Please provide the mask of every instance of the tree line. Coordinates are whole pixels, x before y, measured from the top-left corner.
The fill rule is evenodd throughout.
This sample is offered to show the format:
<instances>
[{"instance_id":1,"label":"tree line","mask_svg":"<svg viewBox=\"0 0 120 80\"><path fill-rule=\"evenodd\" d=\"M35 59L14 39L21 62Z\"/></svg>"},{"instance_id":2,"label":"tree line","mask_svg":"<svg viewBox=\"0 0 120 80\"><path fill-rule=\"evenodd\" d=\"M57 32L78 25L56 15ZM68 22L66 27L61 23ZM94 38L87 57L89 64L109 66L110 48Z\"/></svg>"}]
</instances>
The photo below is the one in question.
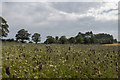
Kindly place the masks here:
<instances>
[{"instance_id":1,"label":"tree line","mask_svg":"<svg viewBox=\"0 0 120 80\"><path fill-rule=\"evenodd\" d=\"M89 32L83 33L79 32L75 37L66 38L66 36L61 36L59 39L59 36L53 37L54 36L49 36L45 37L48 38L43 42L46 44L110 44L118 42L116 41L118 40L114 39L112 35L103 33L95 34L94 35L92 31ZM32 41L30 41L30 35L31 35L27 30L23 29L22 29L18 31L15 37L16 37L16 41L19 42L25 43L28 39L29 43L31 43L35 42L36 44L41 41L41 35L38 33L34 33L31 37ZM13 38L12 40L14 41Z\"/></svg>"},{"instance_id":2,"label":"tree line","mask_svg":"<svg viewBox=\"0 0 120 80\"><path fill-rule=\"evenodd\" d=\"M110 44L115 43L118 41L115 39L113 39L113 36L109 34L100 33L98 34L93 34L93 32L91 31L89 32L83 33L79 32L75 37L66 38L66 36L61 36L60 39L57 35L55 38L51 36L47 36L47 38L45 42L43 43L48 44L55 44L53 43L58 44Z\"/></svg>"},{"instance_id":3,"label":"tree line","mask_svg":"<svg viewBox=\"0 0 120 80\"><path fill-rule=\"evenodd\" d=\"M67 36L60 36L62 37L56 36L57 37L50 36L45 37L47 38L44 43L47 44L110 44L118 42L116 41L118 40L114 39L112 35L103 33L95 34L94 35L92 31L90 31L83 33L79 32L76 36L68 38L65 37ZM23 29L22 29L20 30L19 30L15 36L16 40L12 39L1 39L4 41L13 41L25 43L27 41L29 41L29 43L31 43L35 42L36 44L41 41L41 35L39 33L35 33L31 36L31 35L27 30ZM1 34L0 32L0 37L7 37L7 36L9 32L8 27L9 29L8 23L7 25L7 21L5 21L1 16L0 19L0 27L1 25L0 30ZM30 42L30 36L32 39Z\"/></svg>"}]
</instances>

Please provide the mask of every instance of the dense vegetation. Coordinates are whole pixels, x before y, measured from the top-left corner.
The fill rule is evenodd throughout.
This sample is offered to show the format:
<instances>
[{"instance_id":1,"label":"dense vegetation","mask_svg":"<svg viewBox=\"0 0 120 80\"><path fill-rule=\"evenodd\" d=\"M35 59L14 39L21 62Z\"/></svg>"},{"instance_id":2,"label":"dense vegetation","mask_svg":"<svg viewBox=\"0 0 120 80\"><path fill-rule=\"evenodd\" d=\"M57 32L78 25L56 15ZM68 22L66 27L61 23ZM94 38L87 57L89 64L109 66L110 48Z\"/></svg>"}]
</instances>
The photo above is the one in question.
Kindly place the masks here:
<instances>
[{"instance_id":1,"label":"dense vegetation","mask_svg":"<svg viewBox=\"0 0 120 80\"><path fill-rule=\"evenodd\" d=\"M9 32L9 29L8 31L9 26L6 20L0 16L0 37L7 37Z\"/></svg>"},{"instance_id":2,"label":"dense vegetation","mask_svg":"<svg viewBox=\"0 0 120 80\"><path fill-rule=\"evenodd\" d=\"M51 36L47 36L47 38L45 42L43 43L48 44L110 44L118 42L116 41L118 40L114 39L112 35L103 33L95 34L94 35L92 31L89 32L83 33L79 32L75 37L66 38L66 36L61 36L60 39L57 35L55 38ZM33 43L33 42L37 43L41 41L41 38L39 33L34 33L32 36L32 41L30 41L30 36L31 34L27 32L29 31L22 29L20 30L19 30L15 37L16 37L16 41L18 42L20 42L25 43L28 39L29 41L29 43ZM8 39L4 40L3 38L3 41L8 41L12 42L10 41L15 41L14 39Z\"/></svg>"},{"instance_id":3,"label":"dense vegetation","mask_svg":"<svg viewBox=\"0 0 120 80\"><path fill-rule=\"evenodd\" d=\"M117 78L118 76L118 52L120 52L120 51L117 46L113 46L95 45L79 45L70 44L72 45L67 44L63 45L57 44L51 44L51 45L27 43L22 44L14 43L6 42L8 43L3 43L2 54L3 58L2 59L3 63L1 64L3 65L2 74L3 78L46 78Z\"/></svg>"},{"instance_id":4,"label":"dense vegetation","mask_svg":"<svg viewBox=\"0 0 120 80\"><path fill-rule=\"evenodd\" d=\"M80 32L76 35L78 36L72 37L71 37L67 39L66 36L61 36L60 39L57 35L55 38L51 36L47 36L47 38L45 42L43 43L48 44L68 44L66 43L71 44L110 44L118 42L116 41L118 40L114 39L112 35L108 34L101 33L97 34L93 34L93 33L91 30L90 32L86 32L85 34Z\"/></svg>"}]
</instances>

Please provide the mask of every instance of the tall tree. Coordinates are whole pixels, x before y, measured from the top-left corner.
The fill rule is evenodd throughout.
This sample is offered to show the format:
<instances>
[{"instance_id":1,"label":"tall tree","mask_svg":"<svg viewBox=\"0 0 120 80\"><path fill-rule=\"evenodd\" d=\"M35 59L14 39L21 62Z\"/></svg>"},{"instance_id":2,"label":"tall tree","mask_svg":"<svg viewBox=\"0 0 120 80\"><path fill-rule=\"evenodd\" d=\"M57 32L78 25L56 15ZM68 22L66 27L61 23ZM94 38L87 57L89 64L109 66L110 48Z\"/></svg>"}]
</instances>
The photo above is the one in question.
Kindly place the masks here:
<instances>
[{"instance_id":1,"label":"tall tree","mask_svg":"<svg viewBox=\"0 0 120 80\"><path fill-rule=\"evenodd\" d=\"M95 38L96 43L105 44L110 44L114 42L114 40L112 35L103 33L98 33L100 34L96 34L94 38Z\"/></svg>"},{"instance_id":2,"label":"tall tree","mask_svg":"<svg viewBox=\"0 0 120 80\"><path fill-rule=\"evenodd\" d=\"M85 40L84 38L85 42L93 44L91 43L94 43L94 35L92 31L88 32L86 32L85 35Z\"/></svg>"},{"instance_id":3,"label":"tall tree","mask_svg":"<svg viewBox=\"0 0 120 80\"><path fill-rule=\"evenodd\" d=\"M84 38L81 34L77 33L79 34L75 37L76 41L76 44L83 44L84 42Z\"/></svg>"},{"instance_id":4,"label":"tall tree","mask_svg":"<svg viewBox=\"0 0 120 80\"><path fill-rule=\"evenodd\" d=\"M115 39L114 38L113 43L117 43L117 39Z\"/></svg>"},{"instance_id":5,"label":"tall tree","mask_svg":"<svg viewBox=\"0 0 120 80\"><path fill-rule=\"evenodd\" d=\"M74 44L76 41L74 37L72 37L68 39L69 43L72 44L70 43Z\"/></svg>"},{"instance_id":6,"label":"tall tree","mask_svg":"<svg viewBox=\"0 0 120 80\"><path fill-rule=\"evenodd\" d=\"M90 39L86 37L84 39L84 44L89 44L90 43Z\"/></svg>"},{"instance_id":7,"label":"tall tree","mask_svg":"<svg viewBox=\"0 0 120 80\"><path fill-rule=\"evenodd\" d=\"M27 30L23 29L22 29L18 31L15 37L16 37L17 42L18 40L23 43L25 39L26 40L29 40L29 38L31 34L30 33L29 34Z\"/></svg>"},{"instance_id":8,"label":"tall tree","mask_svg":"<svg viewBox=\"0 0 120 80\"><path fill-rule=\"evenodd\" d=\"M47 44L51 44L55 43L55 38L51 36L47 36L47 38L45 42L43 43Z\"/></svg>"},{"instance_id":9,"label":"tall tree","mask_svg":"<svg viewBox=\"0 0 120 80\"><path fill-rule=\"evenodd\" d=\"M56 42L57 45L59 42L59 37L57 35L55 38Z\"/></svg>"},{"instance_id":10,"label":"tall tree","mask_svg":"<svg viewBox=\"0 0 120 80\"><path fill-rule=\"evenodd\" d=\"M67 43L67 39L66 36L61 36L59 40L61 44L66 44Z\"/></svg>"},{"instance_id":11,"label":"tall tree","mask_svg":"<svg viewBox=\"0 0 120 80\"><path fill-rule=\"evenodd\" d=\"M6 22L5 19L0 16L0 37L7 37L8 36L9 30L8 31L9 25L7 24L7 20Z\"/></svg>"},{"instance_id":12,"label":"tall tree","mask_svg":"<svg viewBox=\"0 0 120 80\"><path fill-rule=\"evenodd\" d=\"M40 38L40 34L38 33L34 33L34 35L32 35L32 39L36 44L41 41Z\"/></svg>"}]
</instances>

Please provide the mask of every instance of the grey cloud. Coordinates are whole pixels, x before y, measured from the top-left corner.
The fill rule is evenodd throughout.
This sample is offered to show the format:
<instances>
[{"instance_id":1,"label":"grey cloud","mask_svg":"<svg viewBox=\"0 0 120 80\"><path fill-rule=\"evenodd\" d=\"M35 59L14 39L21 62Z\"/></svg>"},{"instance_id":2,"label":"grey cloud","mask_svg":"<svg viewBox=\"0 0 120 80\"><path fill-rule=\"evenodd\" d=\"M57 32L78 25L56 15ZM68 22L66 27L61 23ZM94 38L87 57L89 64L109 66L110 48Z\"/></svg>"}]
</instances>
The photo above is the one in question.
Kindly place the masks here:
<instances>
[{"instance_id":1,"label":"grey cloud","mask_svg":"<svg viewBox=\"0 0 120 80\"><path fill-rule=\"evenodd\" d=\"M58 3L56 2L55 4L55 1L52 5L53 7L59 10L60 10L70 13L74 12L77 13L84 13L89 9L93 7L97 7L95 8L102 6L100 5L104 3L94 2L62 2Z\"/></svg>"}]
</instances>

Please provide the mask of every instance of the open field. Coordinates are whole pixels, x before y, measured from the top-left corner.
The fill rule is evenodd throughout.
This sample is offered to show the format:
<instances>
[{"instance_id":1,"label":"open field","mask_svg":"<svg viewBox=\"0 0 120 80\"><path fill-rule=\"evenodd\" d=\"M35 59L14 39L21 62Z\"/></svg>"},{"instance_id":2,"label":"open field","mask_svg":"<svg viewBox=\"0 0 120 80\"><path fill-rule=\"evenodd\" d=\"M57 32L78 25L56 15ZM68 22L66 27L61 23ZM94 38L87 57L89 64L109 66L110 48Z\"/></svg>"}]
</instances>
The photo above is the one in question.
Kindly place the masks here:
<instances>
[{"instance_id":1,"label":"open field","mask_svg":"<svg viewBox=\"0 0 120 80\"><path fill-rule=\"evenodd\" d=\"M120 46L120 43L115 43L113 44L103 44L106 46Z\"/></svg>"},{"instance_id":2,"label":"open field","mask_svg":"<svg viewBox=\"0 0 120 80\"><path fill-rule=\"evenodd\" d=\"M65 45L57 44L46 45L44 44L32 44L34 43L24 44L14 43L10 42L12 43L3 43L2 50L2 67L3 65L2 72L2 77L5 78L14 78L12 77L21 78L117 78L118 76L118 52L120 52L120 50L118 50L118 46L113 46L95 45L86 45L78 44L80 45L68 44L63 44Z\"/></svg>"}]
</instances>

